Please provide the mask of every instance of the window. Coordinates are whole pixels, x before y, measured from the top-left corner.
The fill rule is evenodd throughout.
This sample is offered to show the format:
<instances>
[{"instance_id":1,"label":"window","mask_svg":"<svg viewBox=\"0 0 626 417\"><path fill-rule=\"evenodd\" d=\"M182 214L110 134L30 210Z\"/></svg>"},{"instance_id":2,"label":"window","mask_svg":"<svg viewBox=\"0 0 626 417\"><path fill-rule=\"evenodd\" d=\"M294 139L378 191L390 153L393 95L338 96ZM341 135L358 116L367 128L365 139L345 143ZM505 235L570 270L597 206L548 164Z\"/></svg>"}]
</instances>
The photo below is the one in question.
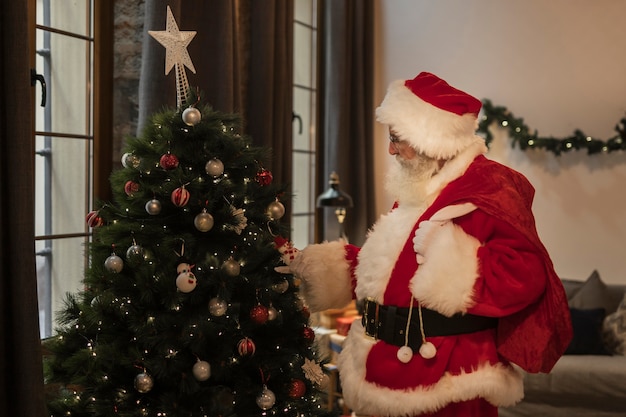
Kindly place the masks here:
<instances>
[{"instance_id":1,"label":"window","mask_svg":"<svg viewBox=\"0 0 626 417\"><path fill-rule=\"evenodd\" d=\"M295 0L294 7L294 77L293 102L294 108L293 133L293 175L292 180L294 197L293 202L293 211L291 223L292 229L292 240L297 248L302 248L314 241L315 204L316 194L315 180L316 160L316 113L317 41L317 0Z\"/></svg>"},{"instance_id":2,"label":"window","mask_svg":"<svg viewBox=\"0 0 626 417\"><path fill-rule=\"evenodd\" d=\"M41 337L51 336L54 330L55 314L61 307L66 292L73 292L80 287L87 261L87 246L91 232L85 222L85 216L93 207L95 166L102 172L111 172L106 168L112 164L97 162L110 157L107 151L94 160L96 123L98 119L94 111L94 93L100 81L94 77L96 65L102 59L95 57L94 17L106 2L101 0L37 0L30 3L35 10L35 72L44 77L46 86L45 106L41 106L43 88L37 88L35 115L35 243Z\"/></svg>"}]
</instances>

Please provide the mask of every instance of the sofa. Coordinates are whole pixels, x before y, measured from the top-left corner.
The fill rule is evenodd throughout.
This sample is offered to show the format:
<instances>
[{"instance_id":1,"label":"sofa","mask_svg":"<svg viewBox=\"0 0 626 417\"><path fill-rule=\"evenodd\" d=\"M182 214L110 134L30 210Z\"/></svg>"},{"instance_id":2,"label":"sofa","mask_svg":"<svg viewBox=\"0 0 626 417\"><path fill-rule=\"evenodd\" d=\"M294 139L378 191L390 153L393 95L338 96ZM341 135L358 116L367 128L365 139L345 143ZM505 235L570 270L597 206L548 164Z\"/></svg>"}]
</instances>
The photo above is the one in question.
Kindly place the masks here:
<instances>
[{"instance_id":1,"label":"sofa","mask_svg":"<svg viewBox=\"0 0 626 417\"><path fill-rule=\"evenodd\" d=\"M608 285L603 282L598 271L594 271L585 282L567 279L562 280L568 299L574 333L573 339L565 354L558 361L550 373L524 374L525 395L523 400L513 407L499 409L499 417L626 417L626 285Z\"/></svg>"}]
</instances>

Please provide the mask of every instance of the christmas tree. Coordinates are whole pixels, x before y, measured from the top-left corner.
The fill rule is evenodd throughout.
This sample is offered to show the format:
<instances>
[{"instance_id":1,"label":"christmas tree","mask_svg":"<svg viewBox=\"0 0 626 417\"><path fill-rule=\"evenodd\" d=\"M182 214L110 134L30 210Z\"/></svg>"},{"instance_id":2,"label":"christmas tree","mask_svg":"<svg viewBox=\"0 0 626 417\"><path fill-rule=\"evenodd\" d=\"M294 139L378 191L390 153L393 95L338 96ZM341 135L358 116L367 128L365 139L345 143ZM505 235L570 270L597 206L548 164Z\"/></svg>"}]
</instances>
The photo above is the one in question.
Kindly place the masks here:
<instances>
[{"instance_id":1,"label":"christmas tree","mask_svg":"<svg viewBox=\"0 0 626 417\"><path fill-rule=\"evenodd\" d=\"M270 157L268 149L252 146L237 115L222 113L200 103L199 95L190 93L183 65L190 67L191 61L184 59L191 32L179 32L168 7L168 30L153 36L168 48L168 62L176 68L178 107L155 113L139 138L128 138L121 168L111 175L113 202L102 203L86 217L95 237L89 248L90 265L85 274L83 291L68 295L55 337L45 342L50 355L47 365L47 383L56 388L47 406L53 416L315 416L327 414L318 389L326 381L314 349L314 332L308 325L308 312L298 294L297 284L292 276L277 273L273 268L288 262L294 251L286 237L288 228L284 222L286 187L274 182L270 171L263 167Z\"/></svg>"}]
</instances>

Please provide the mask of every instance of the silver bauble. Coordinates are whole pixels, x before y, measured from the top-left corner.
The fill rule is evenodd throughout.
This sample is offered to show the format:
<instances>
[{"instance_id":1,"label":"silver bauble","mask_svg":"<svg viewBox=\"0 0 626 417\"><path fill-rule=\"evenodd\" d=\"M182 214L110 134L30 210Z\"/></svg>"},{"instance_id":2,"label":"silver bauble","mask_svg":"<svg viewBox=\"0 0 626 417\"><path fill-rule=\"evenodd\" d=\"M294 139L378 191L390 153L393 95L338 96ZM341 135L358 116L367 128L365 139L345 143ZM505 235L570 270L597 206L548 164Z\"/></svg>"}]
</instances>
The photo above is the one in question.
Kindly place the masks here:
<instances>
[{"instance_id":1,"label":"silver bauble","mask_svg":"<svg viewBox=\"0 0 626 417\"><path fill-rule=\"evenodd\" d=\"M285 213L285 209L284 205L280 202L279 201L275 201L271 203L270 203L267 208L267 213L272 220L277 220L283 217Z\"/></svg>"},{"instance_id":2,"label":"silver bauble","mask_svg":"<svg viewBox=\"0 0 626 417\"><path fill-rule=\"evenodd\" d=\"M209 212L203 211L197 215L194 219L194 225L199 231L203 232L207 232L213 228L214 222L213 216Z\"/></svg>"},{"instance_id":3,"label":"silver bauble","mask_svg":"<svg viewBox=\"0 0 626 417\"><path fill-rule=\"evenodd\" d=\"M216 158L210 160L206 163L205 168L206 173L213 176L213 177L217 177L221 176L224 172L224 165L222 161Z\"/></svg>"},{"instance_id":4,"label":"silver bauble","mask_svg":"<svg viewBox=\"0 0 626 417\"><path fill-rule=\"evenodd\" d=\"M226 301L218 297L214 297L216 298L212 298L209 302L209 308L210 314L217 317L222 316L226 313L227 309L227 305Z\"/></svg>"},{"instance_id":5,"label":"silver bauble","mask_svg":"<svg viewBox=\"0 0 626 417\"><path fill-rule=\"evenodd\" d=\"M279 313L278 312L273 306L270 306L268 309L268 320L272 321L276 319L277 318Z\"/></svg>"},{"instance_id":6,"label":"silver bauble","mask_svg":"<svg viewBox=\"0 0 626 417\"><path fill-rule=\"evenodd\" d=\"M144 260L144 249L140 246L136 244L134 244L127 249L126 256L127 260L133 262L139 262Z\"/></svg>"},{"instance_id":7,"label":"silver bauble","mask_svg":"<svg viewBox=\"0 0 626 417\"><path fill-rule=\"evenodd\" d=\"M256 402L259 407L263 410L267 410L273 407L276 401L275 394L265 386L264 386L262 391L260 395L256 397Z\"/></svg>"},{"instance_id":8,"label":"silver bauble","mask_svg":"<svg viewBox=\"0 0 626 417\"><path fill-rule=\"evenodd\" d=\"M197 381L205 381L209 379L211 375L211 368L209 363L205 361L199 360L193 365L192 372Z\"/></svg>"},{"instance_id":9,"label":"silver bauble","mask_svg":"<svg viewBox=\"0 0 626 417\"><path fill-rule=\"evenodd\" d=\"M122 165L126 168L135 168L135 169L139 167L141 161L140 158L135 155L131 153L126 153L122 155L121 161Z\"/></svg>"},{"instance_id":10,"label":"silver bauble","mask_svg":"<svg viewBox=\"0 0 626 417\"><path fill-rule=\"evenodd\" d=\"M151 215L158 215L161 211L162 206L160 201L156 199L152 199L146 203L145 208L146 212Z\"/></svg>"},{"instance_id":11,"label":"silver bauble","mask_svg":"<svg viewBox=\"0 0 626 417\"><path fill-rule=\"evenodd\" d=\"M137 391L141 393L147 393L153 388L154 382L151 376L144 372L139 374L135 378L134 382L134 386Z\"/></svg>"},{"instance_id":12,"label":"silver bauble","mask_svg":"<svg viewBox=\"0 0 626 417\"><path fill-rule=\"evenodd\" d=\"M272 290L280 294L281 294L285 293L288 289L289 288L289 284L288 280L284 279L280 282L276 283L271 286Z\"/></svg>"},{"instance_id":13,"label":"silver bauble","mask_svg":"<svg viewBox=\"0 0 626 417\"><path fill-rule=\"evenodd\" d=\"M196 108L191 106L184 110L182 114L182 118L183 122L189 126L194 126L198 124L201 120L201 112Z\"/></svg>"},{"instance_id":14,"label":"silver bauble","mask_svg":"<svg viewBox=\"0 0 626 417\"><path fill-rule=\"evenodd\" d=\"M120 257L115 254L112 254L105 260L104 265L108 272L119 273L123 268L123 261Z\"/></svg>"},{"instance_id":15,"label":"silver bauble","mask_svg":"<svg viewBox=\"0 0 626 417\"><path fill-rule=\"evenodd\" d=\"M239 275L240 271L240 264L236 261L231 258L224 262L222 266L222 268L226 274L232 277L235 277Z\"/></svg>"}]
</instances>

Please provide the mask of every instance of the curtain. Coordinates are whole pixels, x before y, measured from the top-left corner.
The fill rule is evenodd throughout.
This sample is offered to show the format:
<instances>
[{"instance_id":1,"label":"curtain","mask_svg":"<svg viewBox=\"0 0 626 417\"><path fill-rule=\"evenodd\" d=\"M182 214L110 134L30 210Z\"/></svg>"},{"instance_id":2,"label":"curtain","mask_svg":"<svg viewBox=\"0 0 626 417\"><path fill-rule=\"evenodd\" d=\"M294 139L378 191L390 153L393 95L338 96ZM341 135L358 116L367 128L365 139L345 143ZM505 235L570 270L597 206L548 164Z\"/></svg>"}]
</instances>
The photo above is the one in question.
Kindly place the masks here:
<instances>
[{"instance_id":1,"label":"curtain","mask_svg":"<svg viewBox=\"0 0 626 417\"><path fill-rule=\"evenodd\" d=\"M339 0L323 2L320 26L319 98L318 103L320 142L323 146L320 164L318 183L326 187L330 173L334 171L340 176L340 189L352 196L354 207L348 208L345 220L345 232L350 242L360 246L364 241L368 229L375 220L375 201L373 193L374 176L373 169L373 89L374 5L373 0ZM323 221L318 223L318 233L323 233L326 238L335 239L339 236L337 219L333 210L323 209Z\"/></svg>"},{"instance_id":2,"label":"curtain","mask_svg":"<svg viewBox=\"0 0 626 417\"><path fill-rule=\"evenodd\" d=\"M202 101L221 111L240 114L245 122L244 133L250 135L255 145L272 148L273 158L266 168L272 171L275 181L282 183L291 183L292 122L292 85L293 3L289 0L146 0L141 77L140 81L138 135L151 114L167 105L176 106L175 74L173 70L167 77L164 73L165 59L165 49L148 35L147 30L165 30L166 8L169 5L181 31L197 31L196 35L189 45L188 50L196 70L195 74L187 70L190 87L200 90Z\"/></svg>"},{"instance_id":3,"label":"curtain","mask_svg":"<svg viewBox=\"0 0 626 417\"><path fill-rule=\"evenodd\" d=\"M0 196L0 237L0 303L2 310L0 333L0 416L13 416L45 417L46 413L38 317L37 286L34 249L34 152L31 127L32 123L31 110L33 106L31 95L29 57L28 26L27 1L23 0L0 2Z\"/></svg>"}]
</instances>

